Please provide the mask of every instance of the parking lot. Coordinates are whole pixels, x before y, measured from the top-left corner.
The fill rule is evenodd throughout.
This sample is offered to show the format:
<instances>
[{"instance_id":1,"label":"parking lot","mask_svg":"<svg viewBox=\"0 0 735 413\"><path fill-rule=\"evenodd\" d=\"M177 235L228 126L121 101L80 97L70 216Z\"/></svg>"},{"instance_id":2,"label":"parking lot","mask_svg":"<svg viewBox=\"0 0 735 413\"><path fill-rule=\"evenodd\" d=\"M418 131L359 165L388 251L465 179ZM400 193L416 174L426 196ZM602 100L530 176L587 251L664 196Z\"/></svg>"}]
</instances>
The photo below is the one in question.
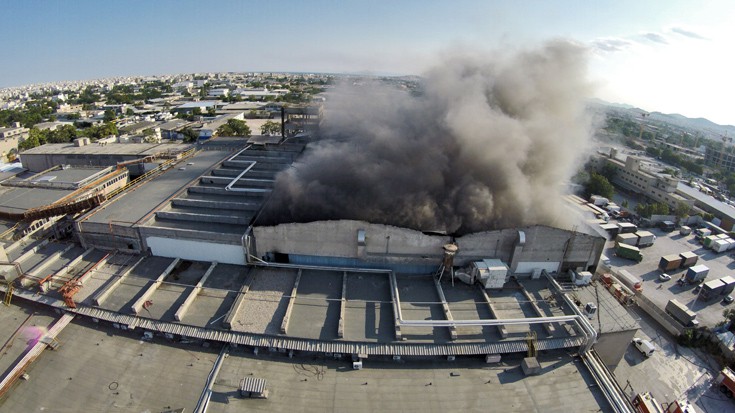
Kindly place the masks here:
<instances>
[{"instance_id":1,"label":"parking lot","mask_svg":"<svg viewBox=\"0 0 735 413\"><path fill-rule=\"evenodd\" d=\"M670 299L675 299L697 313L697 319L701 325L713 326L723 320L722 311L735 304L727 304L722 301L722 297L717 297L706 301L697 299L699 295L694 292L696 285L692 284L677 285L677 280L685 274L686 268L667 272L671 276L671 280L663 281L658 277L663 273L658 267L661 256L691 251L699 256L698 264L706 265L710 270L706 280L714 280L732 274L735 267L735 261L728 252L716 253L703 247L695 238L693 234L683 236L677 231L667 233L655 228L647 228L658 237L653 246L640 249L644 259L640 263L620 257L615 256L614 242L610 241L606 244L605 255L610 258L610 265L613 270L625 269L635 276L640 277L643 282L643 294L659 307L663 309Z\"/></svg>"}]
</instances>

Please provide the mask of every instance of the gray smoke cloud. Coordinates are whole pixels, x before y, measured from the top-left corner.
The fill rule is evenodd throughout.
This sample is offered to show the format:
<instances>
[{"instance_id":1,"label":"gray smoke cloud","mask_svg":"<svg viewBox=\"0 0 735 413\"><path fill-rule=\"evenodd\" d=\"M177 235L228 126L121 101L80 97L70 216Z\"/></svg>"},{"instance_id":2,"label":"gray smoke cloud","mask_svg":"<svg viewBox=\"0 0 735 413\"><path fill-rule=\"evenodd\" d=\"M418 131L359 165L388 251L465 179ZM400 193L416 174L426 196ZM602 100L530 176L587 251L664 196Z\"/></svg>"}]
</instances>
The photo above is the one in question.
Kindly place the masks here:
<instances>
[{"instance_id":1,"label":"gray smoke cloud","mask_svg":"<svg viewBox=\"0 0 735 413\"><path fill-rule=\"evenodd\" d=\"M303 155L294 166L279 174L270 202L259 225L339 219L355 219L428 231L437 230L457 234L532 224L560 225L563 185L578 168L580 159L586 152L590 133L584 107L591 88L586 76L586 51L581 46L558 40L539 48L509 55L482 56L462 51L446 57L423 77L422 92L417 94L381 83L339 86L325 105L324 139L310 143Z\"/></svg>"}]
</instances>

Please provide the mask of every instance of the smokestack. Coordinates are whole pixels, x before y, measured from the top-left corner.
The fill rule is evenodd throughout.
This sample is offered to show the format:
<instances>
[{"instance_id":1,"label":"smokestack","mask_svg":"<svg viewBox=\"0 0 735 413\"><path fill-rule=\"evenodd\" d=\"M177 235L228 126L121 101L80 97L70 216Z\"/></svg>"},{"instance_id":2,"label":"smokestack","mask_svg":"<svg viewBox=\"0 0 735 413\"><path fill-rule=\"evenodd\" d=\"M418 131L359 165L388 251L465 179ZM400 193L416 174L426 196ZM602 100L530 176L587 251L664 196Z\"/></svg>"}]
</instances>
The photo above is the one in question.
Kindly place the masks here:
<instances>
[{"instance_id":1,"label":"smokestack","mask_svg":"<svg viewBox=\"0 0 735 413\"><path fill-rule=\"evenodd\" d=\"M438 278L440 282L445 271L449 270L451 278L452 284L454 286L454 280L453 261L455 256L458 249L457 245L450 243L443 246L444 253L443 257L443 261L438 272Z\"/></svg>"}]
</instances>

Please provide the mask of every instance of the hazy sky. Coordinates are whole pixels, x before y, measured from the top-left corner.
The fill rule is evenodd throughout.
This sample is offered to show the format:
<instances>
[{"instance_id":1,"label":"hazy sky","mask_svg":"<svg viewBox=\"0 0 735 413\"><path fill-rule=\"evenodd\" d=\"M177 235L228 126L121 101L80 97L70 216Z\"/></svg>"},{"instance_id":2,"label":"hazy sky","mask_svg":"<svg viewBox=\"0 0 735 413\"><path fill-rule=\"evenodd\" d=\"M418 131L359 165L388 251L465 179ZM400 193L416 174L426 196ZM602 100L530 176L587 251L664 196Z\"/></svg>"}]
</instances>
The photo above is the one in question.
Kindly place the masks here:
<instances>
[{"instance_id":1,"label":"hazy sky","mask_svg":"<svg viewBox=\"0 0 735 413\"><path fill-rule=\"evenodd\" d=\"M550 39L566 38L590 47L590 74L598 86L597 96L609 101L633 104L649 111L676 112L692 117L706 117L718 123L735 124L735 113L729 99L735 95L733 42L735 38L735 1L716 1L529 1L308 1L304 0L256 1L115 1L111 0L17 1L4 0L0 5L0 36L3 46L0 87L52 81L86 79L111 76L224 71L277 71L362 72L408 74L420 74L440 55L458 47L486 53L499 49L532 47Z\"/></svg>"}]
</instances>

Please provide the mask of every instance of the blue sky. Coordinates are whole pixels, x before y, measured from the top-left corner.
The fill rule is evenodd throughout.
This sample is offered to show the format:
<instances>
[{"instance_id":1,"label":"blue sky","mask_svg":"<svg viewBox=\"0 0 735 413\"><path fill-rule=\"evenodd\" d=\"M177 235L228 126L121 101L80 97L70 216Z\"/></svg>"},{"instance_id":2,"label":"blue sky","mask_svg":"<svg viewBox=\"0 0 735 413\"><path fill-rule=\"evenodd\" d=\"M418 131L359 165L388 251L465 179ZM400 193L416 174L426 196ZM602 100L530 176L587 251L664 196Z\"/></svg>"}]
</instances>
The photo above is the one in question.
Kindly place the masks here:
<instances>
[{"instance_id":1,"label":"blue sky","mask_svg":"<svg viewBox=\"0 0 735 413\"><path fill-rule=\"evenodd\" d=\"M451 1L257 1L57 1L3 1L0 17L0 37L3 43L4 62L0 65L0 87L51 81L86 79L123 75L143 75L213 71L299 71L421 74L437 57L458 46L483 53L494 50L532 47L550 39L568 38L590 48L590 75L597 86L597 96L606 100L632 104L651 111L676 112L693 117L706 117L719 123L735 124L730 96L735 95L735 84L731 77L735 64L732 43L735 39L735 2L729 1Z\"/></svg>"}]
</instances>

